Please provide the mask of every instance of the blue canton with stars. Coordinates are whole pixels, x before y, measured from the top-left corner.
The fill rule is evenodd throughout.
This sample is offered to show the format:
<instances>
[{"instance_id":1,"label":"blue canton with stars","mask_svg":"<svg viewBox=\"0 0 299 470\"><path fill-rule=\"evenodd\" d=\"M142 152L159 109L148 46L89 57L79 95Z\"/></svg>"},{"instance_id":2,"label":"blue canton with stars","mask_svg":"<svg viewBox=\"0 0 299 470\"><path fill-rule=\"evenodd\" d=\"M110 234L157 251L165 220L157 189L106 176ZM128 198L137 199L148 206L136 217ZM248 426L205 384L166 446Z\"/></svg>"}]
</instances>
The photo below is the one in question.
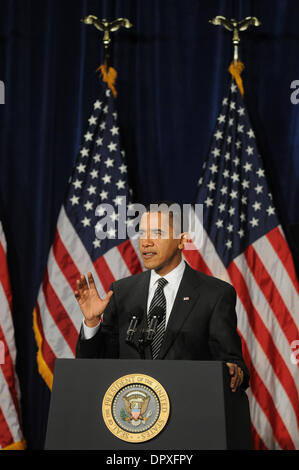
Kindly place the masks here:
<instances>
[{"instance_id":1,"label":"blue canton with stars","mask_svg":"<svg viewBox=\"0 0 299 470\"><path fill-rule=\"evenodd\" d=\"M119 136L119 128L117 124L117 113L115 109L115 99L107 86L103 83L101 95L94 103L93 110L88 121L89 125L84 137L76 162L69 185L67 197L64 204L65 209L68 216L91 258L94 261L125 239L118 239L118 215L120 206L125 210L130 198L130 193L127 181L127 167L124 157L124 152L120 149ZM102 220L107 214L104 209L106 204L111 204L115 211L109 215L110 224L103 226ZM102 239L98 235L102 232L109 232L108 238Z\"/></svg>"},{"instance_id":2,"label":"blue canton with stars","mask_svg":"<svg viewBox=\"0 0 299 470\"><path fill-rule=\"evenodd\" d=\"M261 158L258 152L255 138L242 97L236 84L232 81L229 88L228 94L223 100L207 161L203 164L203 172L198 184L198 191L196 202L204 204L203 213L204 226L226 268L233 259L241 253L256 240L278 225L278 221L266 180Z\"/></svg>"}]
</instances>

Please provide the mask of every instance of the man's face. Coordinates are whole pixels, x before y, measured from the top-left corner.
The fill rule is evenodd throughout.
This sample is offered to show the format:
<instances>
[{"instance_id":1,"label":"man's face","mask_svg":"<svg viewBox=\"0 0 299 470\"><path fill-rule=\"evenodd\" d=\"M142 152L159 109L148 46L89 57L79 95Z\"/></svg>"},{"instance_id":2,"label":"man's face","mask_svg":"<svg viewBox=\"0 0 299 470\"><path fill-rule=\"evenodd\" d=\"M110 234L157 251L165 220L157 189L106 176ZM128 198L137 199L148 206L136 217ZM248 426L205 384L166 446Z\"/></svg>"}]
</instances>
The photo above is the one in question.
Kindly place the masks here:
<instances>
[{"instance_id":1,"label":"man's face","mask_svg":"<svg viewBox=\"0 0 299 470\"><path fill-rule=\"evenodd\" d=\"M142 215L140 223L139 236L139 249L146 269L155 269L161 276L166 274L179 264L181 257L182 244L180 238L174 238L175 236L173 230L172 219L167 212L147 212Z\"/></svg>"}]
</instances>

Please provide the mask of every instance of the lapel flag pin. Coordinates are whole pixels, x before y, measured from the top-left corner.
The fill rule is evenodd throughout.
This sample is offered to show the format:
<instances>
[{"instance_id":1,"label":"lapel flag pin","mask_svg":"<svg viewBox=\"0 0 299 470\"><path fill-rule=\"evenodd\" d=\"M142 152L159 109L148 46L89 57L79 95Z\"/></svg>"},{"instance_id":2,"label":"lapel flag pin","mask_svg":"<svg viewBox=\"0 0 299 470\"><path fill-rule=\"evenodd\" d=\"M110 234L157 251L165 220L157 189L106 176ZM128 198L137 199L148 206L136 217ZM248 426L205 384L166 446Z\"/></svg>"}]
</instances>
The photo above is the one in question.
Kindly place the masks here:
<instances>
[{"instance_id":1,"label":"lapel flag pin","mask_svg":"<svg viewBox=\"0 0 299 470\"><path fill-rule=\"evenodd\" d=\"M185 301L189 301L190 299L190 297L184 297L183 300Z\"/></svg>"}]
</instances>

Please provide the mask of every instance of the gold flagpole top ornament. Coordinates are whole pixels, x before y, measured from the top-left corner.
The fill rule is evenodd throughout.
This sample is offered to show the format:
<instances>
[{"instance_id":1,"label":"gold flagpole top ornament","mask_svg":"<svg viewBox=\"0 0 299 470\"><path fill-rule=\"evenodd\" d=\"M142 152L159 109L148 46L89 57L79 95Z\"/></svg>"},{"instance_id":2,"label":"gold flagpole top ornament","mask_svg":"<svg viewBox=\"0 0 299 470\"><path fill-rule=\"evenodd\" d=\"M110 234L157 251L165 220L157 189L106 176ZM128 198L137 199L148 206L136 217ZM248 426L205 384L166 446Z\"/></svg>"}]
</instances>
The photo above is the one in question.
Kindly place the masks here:
<instances>
[{"instance_id":1,"label":"gold flagpole top ornament","mask_svg":"<svg viewBox=\"0 0 299 470\"><path fill-rule=\"evenodd\" d=\"M260 20L256 17L247 17L243 20L237 21L234 19L230 19L230 20L223 16L217 16L208 22L214 25L220 25L224 26L227 30L233 32L233 36L232 40L233 44L234 52L233 60L229 66L229 70L232 75L235 79L240 91L243 97L244 91L242 80L240 75L244 68L244 64L239 60L239 49L240 37L239 32L247 30L249 26L260 26L261 24Z\"/></svg>"},{"instance_id":2,"label":"gold flagpole top ornament","mask_svg":"<svg viewBox=\"0 0 299 470\"><path fill-rule=\"evenodd\" d=\"M247 30L249 26L260 26L261 22L255 17L247 17L243 20L237 21L234 19L228 19L223 16L217 16L208 21L214 25L221 25L225 27L229 31L233 32L233 38L232 40L234 48L234 60L235 62L239 60L238 52L239 53L238 49L240 41L240 37L239 32Z\"/></svg>"},{"instance_id":3,"label":"gold flagpole top ornament","mask_svg":"<svg viewBox=\"0 0 299 470\"><path fill-rule=\"evenodd\" d=\"M102 75L102 80L106 82L113 93L116 97L116 91L114 87L115 80L117 75L116 70L110 67L110 58L111 46L112 40L111 33L116 31L120 28L123 27L127 29L131 28L132 26L131 22L125 18L118 18L110 22L105 19L99 19L93 15L89 15L80 21L85 24L92 25L97 29L103 33L102 43L104 46L104 64L99 67L96 71L101 71Z\"/></svg>"}]
</instances>

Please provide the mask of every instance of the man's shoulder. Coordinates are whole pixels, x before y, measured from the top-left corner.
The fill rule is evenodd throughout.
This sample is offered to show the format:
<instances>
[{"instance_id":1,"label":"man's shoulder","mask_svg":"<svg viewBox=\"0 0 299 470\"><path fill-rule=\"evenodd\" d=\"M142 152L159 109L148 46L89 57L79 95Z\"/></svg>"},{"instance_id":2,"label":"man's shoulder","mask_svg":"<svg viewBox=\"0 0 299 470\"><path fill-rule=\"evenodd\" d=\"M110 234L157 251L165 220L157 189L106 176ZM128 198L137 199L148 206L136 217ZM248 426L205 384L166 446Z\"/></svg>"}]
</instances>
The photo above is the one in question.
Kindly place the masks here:
<instances>
[{"instance_id":1,"label":"man's shoulder","mask_svg":"<svg viewBox=\"0 0 299 470\"><path fill-rule=\"evenodd\" d=\"M187 270L192 274L199 284L200 284L206 289L210 289L214 291L217 290L225 292L230 292L235 293L235 290L233 286L228 282L224 280L208 274L204 273L193 268L189 265L187 263Z\"/></svg>"},{"instance_id":2,"label":"man's shoulder","mask_svg":"<svg viewBox=\"0 0 299 470\"><path fill-rule=\"evenodd\" d=\"M190 281L196 285L200 285L206 290L210 290L214 292L216 290L220 293L230 292L235 294L235 290L233 286L228 282L221 279L204 273L193 268L187 263L183 277L187 277L187 282ZM112 289L114 288L123 290L124 289L129 289L133 286L137 288L139 283L143 283L149 280L150 274L150 270L146 270L139 273L124 277L113 282Z\"/></svg>"}]
</instances>

